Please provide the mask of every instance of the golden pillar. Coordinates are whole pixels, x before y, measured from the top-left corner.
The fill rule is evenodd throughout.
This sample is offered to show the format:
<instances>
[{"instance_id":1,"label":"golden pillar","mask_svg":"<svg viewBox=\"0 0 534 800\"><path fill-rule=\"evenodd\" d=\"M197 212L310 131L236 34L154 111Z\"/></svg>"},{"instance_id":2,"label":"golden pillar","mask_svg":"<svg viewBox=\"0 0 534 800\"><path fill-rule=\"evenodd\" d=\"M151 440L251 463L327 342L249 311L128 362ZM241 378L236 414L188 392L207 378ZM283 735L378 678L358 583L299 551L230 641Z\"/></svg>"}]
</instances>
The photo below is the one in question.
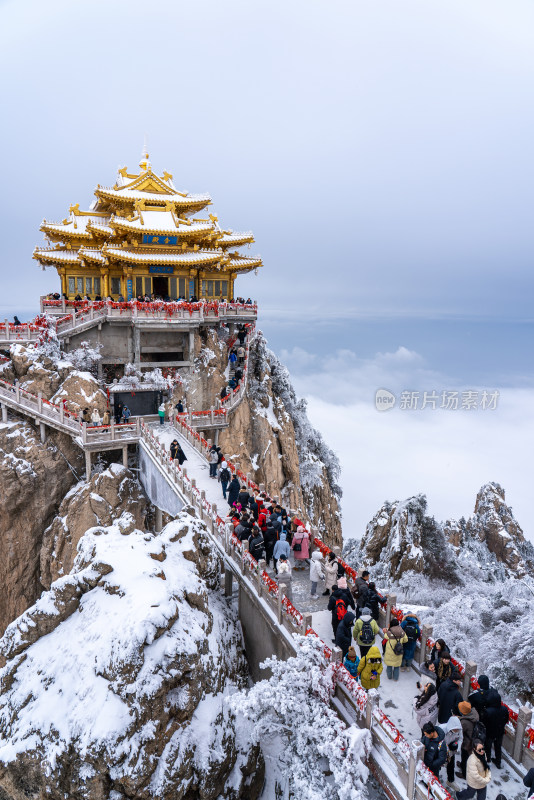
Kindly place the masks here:
<instances>
[{"instance_id":1,"label":"golden pillar","mask_svg":"<svg viewBox=\"0 0 534 800\"><path fill-rule=\"evenodd\" d=\"M62 267L58 269L60 277L61 285L61 293L66 295L67 293L67 284L66 271L65 267Z\"/></svg>"},{"instance_id":2,"label":"golden pillar","mask_svg":"<svg viewBox=\"0 0 534 800\"><path fill-rule=\"evenodd\" d=\"M203 298L202 283L206 276L206 272L204 271L199 271L198 274L198 287L197 296L199 300Z\"/></svg>"},{"instance_id":3,"label":"golden pillar","mask_svg":"<svg viewBox=\"0 0 534 800\"><path fill-rule=\"evenodd\" d=\"M101 276L101 280L102 286L101 284L102 295L101 295L104 299L108 297L110 293L109 288L109 268L105 268L100 271Z\"/></svg>"}]
</instances>

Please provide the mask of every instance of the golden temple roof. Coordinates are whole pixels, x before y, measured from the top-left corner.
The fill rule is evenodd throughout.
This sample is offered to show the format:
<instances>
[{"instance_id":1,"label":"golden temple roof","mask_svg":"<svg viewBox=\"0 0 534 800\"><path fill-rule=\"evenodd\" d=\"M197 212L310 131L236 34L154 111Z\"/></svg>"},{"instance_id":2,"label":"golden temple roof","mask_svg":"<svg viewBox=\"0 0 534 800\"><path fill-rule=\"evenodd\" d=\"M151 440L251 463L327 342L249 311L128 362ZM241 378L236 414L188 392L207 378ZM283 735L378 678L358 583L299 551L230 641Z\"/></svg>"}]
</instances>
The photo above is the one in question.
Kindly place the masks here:
<instances>
[{"instance_id":1,"label":"golden temple roof","mask_svg":"<svg viewBox=\"0 0 534 800\"><path fill-rule=\"evenodd\" d=\"M55 264L58 268L63 265L90 262L108 265L112 263L139 264L164 264L188 267L205 265L217 270L248 271L262 265L261 257L248 258L226 253L229 247L235 248L255 241L252 232L237 232L222 229L216 215L208 214L206 219L194 219L193 213L211 204L210 194L192 194L176 190L171 173L165 172L160 176L153 172L146 150L141 159L139 172L129 173L126 167L119 168L116 184L112 187L97 186L93 203L88 211L80 210L79 204L70 205L68 217L61 222L43 221L41 228L52 247L37 247L34 252L34 258L44 264Z\"/></svg>"}]
</instances>

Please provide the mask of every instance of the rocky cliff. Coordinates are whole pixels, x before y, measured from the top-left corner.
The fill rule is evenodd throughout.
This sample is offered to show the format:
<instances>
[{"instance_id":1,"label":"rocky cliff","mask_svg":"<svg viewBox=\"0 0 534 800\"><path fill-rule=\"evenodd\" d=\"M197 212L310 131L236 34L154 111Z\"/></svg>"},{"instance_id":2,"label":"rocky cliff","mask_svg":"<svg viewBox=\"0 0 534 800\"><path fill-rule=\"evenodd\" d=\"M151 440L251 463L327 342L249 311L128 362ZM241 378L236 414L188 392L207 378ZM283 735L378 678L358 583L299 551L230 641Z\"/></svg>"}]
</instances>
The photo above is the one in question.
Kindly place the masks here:
<instances>
[{"instance_id":1,"label":"rocky cliff","mask_svg":"<svg viewBox=\"0 0 534 800\"><path fill-rule=\"evenodd\" d=\"M0 642L0 650L7 662L0 675L0 784L3 800L22 800L30 796L64 800L104 800L126 798L176 800L256 798L262 783L263 768L257 747L250 747L245 729L237 732L224 698L245 684L246 673L238 628L218 589L218 567L203 525L183 512L156 537L132 527L132 515L125 512L112 526L95 526L81 538L71 572L56 580L35 604L9 626Z\"/></svg>"},{"instance_id":2,"label":"rocky cliff","mask_svg":"<svg viewBox=\"0 0 534 800\"><path fill-rule=\"evenodd\" d=\"M78 544L87 531L97 526L107 526L112 524L115 519L121 518L123 532L126 525L131 529L143 529L146 510L146 500L138 482L133 477L133 473L121 465L111 464L107 469L92 476L89 482L81 481L71 488L64 498L52 523L44 532L40 556L40 581L43 587L49 589L52 582L71 571L76 556Z\"/></svg>"},{"instance_id":3,"label":"rocky cliff","mask_svg":"<svg viewBox=\"0 0 534 800\"><path fill-rule=\"evenodd\" d=\"M221 431L219 441L224 453L258 484L263 484L271 495L279 496L286 507L301 516L311 525L318 528L325 541L331 545L342 545L340 509L341 491L338 482L340 467L336 457L307 419L305 401L298 400L292 387L288 371L270 349L260 331L251 345L247 396L230 416L228 429ZM187 407L208 408L214 404L226 382L227 368L227 333L223 328L208 334L198 351L193 370L183 378L183 386L176 389L174 397L185 396Z\"/></svg>"},{"instance_id":4,"label":"rocky cliff","mask_svg":"<svg viewBox=\"0 0 534 800\"><path fill-rule=\"evenodd\" d=\"M473 541L484 543L489 551L494 554L497 560L520 577L529 571L529 548L519 523L515 520L512 510L505 502L505 490L497 483L488 483L481 488L477 495L473 515L466 521L462 519L458 522L446 521L444 529L450 542L457 550Z\"/></svg>"},{"instance_id":5,"label":"rocky cliff","mask_svg":"<svg viewBox=\"0 0 534 800\"><path fill-rule=\"evenodd\" d=\"M81 450L71 442L70 437L52 431L45 444L41 443L39 435L29 422L21 420L13 420L0 426L0 480L2 488L0 500L0 581L2 588L0 603L0 632L41 595L40 570L40 559L44 531L51 523L64 497L83 471L83 456Z\"/></svg>"},{"instance_id":6,"label":"rocky cliff","mask_svg":"<svg viewBox=\"0 0 534 800\"><path fill-rule=\"evenodd\" d=\"M349 543L346 553L350 559L374 568L375 574L383 579L397 580L407 572L424 573L427 577L456 582L460 579L464 561L474 562L482 569L493 570L498 567L506 573L521 577L534 569L534 549L525 539L521 528L513 516L512 509L506 505L504 489L498 483L488 483L481 488L477 495L473 514L469 519L451 520L441 523L426 514L427 504L426 497L422 495L401 502L385 503L368 524L361 543Z\"/></svg>"}]
</instances>

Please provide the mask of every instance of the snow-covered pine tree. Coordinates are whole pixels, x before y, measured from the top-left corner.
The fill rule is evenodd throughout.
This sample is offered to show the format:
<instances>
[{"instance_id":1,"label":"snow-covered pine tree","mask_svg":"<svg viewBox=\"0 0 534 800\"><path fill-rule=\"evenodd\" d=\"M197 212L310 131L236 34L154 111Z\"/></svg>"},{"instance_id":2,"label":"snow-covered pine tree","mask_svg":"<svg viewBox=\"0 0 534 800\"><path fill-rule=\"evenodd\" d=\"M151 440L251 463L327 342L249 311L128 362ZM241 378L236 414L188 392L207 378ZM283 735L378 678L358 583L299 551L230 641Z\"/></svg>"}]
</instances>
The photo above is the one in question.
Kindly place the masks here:
<instances>
[{"instance_id":1,"label":"snow-covered pine tree","mask_svg":"<svg viewBox=\"0 0 534 800\"><path fill-rule=\"evenodd\" d=\"M100 361L102 357L100 352L103 346L102 344L91 345L88 341L83 341L78 348L68 353L68 358L73 364L76 369L82 371L91 371L94 366Z\"/></svg>"},{"instance_id":2,"label":"snow-covered pine tree","mask_svg":"<svg viewBox=\"0 0 534 800\"><path fill-rule=\"evenodd\" d=\"M277 736L281 743L278 763L274 768L278 770L278 783L286 786L289 796L303 800L361 800L363 787L369 775L364 761L369 755L371 740L369 732L354 725L346 727L329 705L333 683L331 666L326 663L323 643L314 636L305 637L295 636L299 653L285 662L273 656L259 666L271 670L272 676L229 698L228 703L236 715L241 715L252 723L252 737L256 743Z\"/></svg>"}]
</instances>

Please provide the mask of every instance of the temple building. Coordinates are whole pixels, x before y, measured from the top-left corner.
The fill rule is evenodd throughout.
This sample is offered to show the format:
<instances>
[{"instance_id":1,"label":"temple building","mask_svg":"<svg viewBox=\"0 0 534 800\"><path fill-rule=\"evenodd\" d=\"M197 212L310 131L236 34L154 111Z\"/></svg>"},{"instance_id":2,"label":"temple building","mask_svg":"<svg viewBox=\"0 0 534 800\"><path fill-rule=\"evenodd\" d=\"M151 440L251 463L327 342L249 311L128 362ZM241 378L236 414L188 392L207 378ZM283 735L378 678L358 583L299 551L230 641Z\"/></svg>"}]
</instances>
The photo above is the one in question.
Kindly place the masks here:
<instances>
[{"instance_id":1,"label":"temple building","mask_svg":"<svg viewBox=\"0 0 534 800\"><path fill-rule=\"evenodd\" d=\"M161 177L153 172L146 149L139 164L140 172L132 175L126 168L119 169L116 184L112 187L96 186L95 199L88 210L81 210L78 203L69 208L69 217L58 223L43 221L41 228L49 246L36 248L33 256L43 267L52 266L56 268L61 280L61 292L69 301L77 297L122 299L127 300L146 295L164 300L190 299L231 300L234 296L234 283L237 276L262 266L261 258L242 255L235 249L255 241L251 232L238 233L220 227L217 216L205 211L212 204L209 194L191 194L176 190L172 175L165 171Z\"/></svg>"}]
</instances>

